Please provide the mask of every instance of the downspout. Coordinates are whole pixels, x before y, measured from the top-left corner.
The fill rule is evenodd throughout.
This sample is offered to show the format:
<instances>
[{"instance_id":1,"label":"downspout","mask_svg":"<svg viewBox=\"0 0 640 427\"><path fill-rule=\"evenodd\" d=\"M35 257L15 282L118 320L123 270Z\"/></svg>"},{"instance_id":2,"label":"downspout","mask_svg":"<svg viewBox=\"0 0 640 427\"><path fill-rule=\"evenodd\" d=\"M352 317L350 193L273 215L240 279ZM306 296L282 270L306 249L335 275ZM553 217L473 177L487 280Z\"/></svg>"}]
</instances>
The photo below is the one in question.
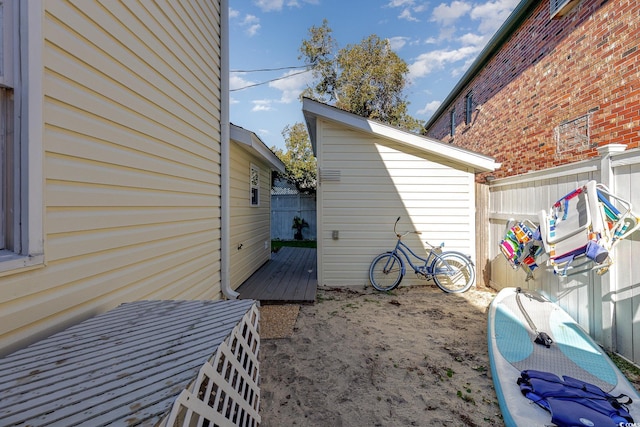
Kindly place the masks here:
<instances>
[{"instance_id":1,"label":"downspout","mask_svg":"<svg viewBox=\"0 0 640 427\"><path fill-rule=\"evenodd\" d=\"M221 0L220 28L221 32L221 110L220 114L221 118L221 252L221 291L226 299L237 299L239 294L232 289L230 285L230 262L229 258L230 226L230 197L229 193L230 179L230 129L229 98L229 27L228 29L229 9L228 0Z\"/></svg>"}]
</instances>

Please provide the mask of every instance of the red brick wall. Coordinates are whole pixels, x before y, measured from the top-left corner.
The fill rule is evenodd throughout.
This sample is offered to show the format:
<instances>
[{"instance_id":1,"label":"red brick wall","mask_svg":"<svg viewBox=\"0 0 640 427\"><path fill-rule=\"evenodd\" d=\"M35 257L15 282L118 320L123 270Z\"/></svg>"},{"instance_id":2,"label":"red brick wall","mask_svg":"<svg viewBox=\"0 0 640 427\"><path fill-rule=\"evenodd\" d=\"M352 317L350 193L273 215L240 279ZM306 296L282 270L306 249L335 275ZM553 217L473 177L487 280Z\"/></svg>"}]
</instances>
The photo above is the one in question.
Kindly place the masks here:
<instances>
[{"instance_id":1,"label":"red brick wall","mask_svg":"<svg viewBox=\"0 0 640 427\"><path fill-rule=\"evenodd\" d=\"M612 143L627 144L628 148L638 148L640 141L640 0L582 0L567 16L550 21L548 0L544 0L513 35L428 131L428 135L496 158L503 166L492 175L503 177L556 166L597 156L596 147ZM589 116L589 140L586 146L579 145L560 152L555 134L560 125L583 116ZM473 94L474 109L471 124L465 124L465 97L470 90ZM456 128L454 136L450 137L450 112L455 106Z\"/></svg>"}]
</instances>

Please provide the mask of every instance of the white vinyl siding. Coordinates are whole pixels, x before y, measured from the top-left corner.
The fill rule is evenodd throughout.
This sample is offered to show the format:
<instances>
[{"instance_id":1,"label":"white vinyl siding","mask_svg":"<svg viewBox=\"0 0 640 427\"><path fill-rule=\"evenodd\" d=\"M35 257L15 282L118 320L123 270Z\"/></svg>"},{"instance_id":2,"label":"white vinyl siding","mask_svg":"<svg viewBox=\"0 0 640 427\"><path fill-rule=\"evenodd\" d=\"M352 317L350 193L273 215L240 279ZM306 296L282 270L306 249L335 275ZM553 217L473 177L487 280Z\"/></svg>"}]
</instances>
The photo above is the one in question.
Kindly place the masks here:
<instances>
[{"instance_id":1,"label":"white vinyl siding","mask_svg":"<svg viewBox=\"0 0 640 427\"><path fill-rule=\"evenodd\" d=\"M221 79L220 74L220 2L72 2L49 0L42 2L44 13L44 177L47 268L0 278L0 301L4 302L0 317L0 350L5 351L87 317L128 301L142 299L216 299L220 297L220 148Z\"/></svg>"},{"instance_id":2,"label":"white vinyl siding","mask_svg":"<svg viewBox=\"0 0 640 427\"><path fill-rule=\"evenodd\" d=\"M230 188L230 209L231 213L230 222L230 283L233 290L239 286L261 266L270 259L271 248L270 241L270 166L265 162L259 163L260 159L232 141L231 147ZM259 185L258 192L260 198L257 205L252 205L246 196L250 193L250 173L256 169L259 173Z\"/></svg>"},{"instance_id":3,"label":"white vinyl siding","mask_svg":"<svg viewBox=\"0 0 640 427\"><path fill-rule=\"evenodd\" d=\"M319 167L323 170L340 171L340 181L327 180L320 183L318 191L319 229L319 283L325 285L363 286L368 284L368 271L370 263L375 255L394 248L393 224L398 216L402 217L398 227L402 230L416 229L422 232L422 236L411 235L405 241L419 255L425 255L424 239L436 244L445 242L446 248L470 254L475 253L474 222L474 174L463 167L441 158L362 132L349 130L344 126L318 119L317 135ZM411 272L405 276L403 284L418 283ZM333 238L333 230L338 231L338 240Z\"/></svg>"}]
</instances>

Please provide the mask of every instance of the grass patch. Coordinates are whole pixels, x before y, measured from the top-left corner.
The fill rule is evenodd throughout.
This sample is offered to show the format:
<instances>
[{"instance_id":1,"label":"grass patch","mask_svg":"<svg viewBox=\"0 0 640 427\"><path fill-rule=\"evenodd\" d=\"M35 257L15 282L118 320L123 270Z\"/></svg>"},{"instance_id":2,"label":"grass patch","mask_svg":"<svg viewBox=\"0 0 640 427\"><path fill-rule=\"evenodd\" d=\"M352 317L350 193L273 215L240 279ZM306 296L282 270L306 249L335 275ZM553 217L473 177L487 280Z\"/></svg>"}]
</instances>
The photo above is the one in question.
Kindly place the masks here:
<instances>
[{"instance_id":1,"label":"grass patch","mask_svg":"<svg viewBox=\"0 0 640 427\"><path fill-rule=\"evenodd\" d=\"M607 352L609 356L612 360L634 386L638 390L640 391L640 368L626 359L615 353Z\"/></svg>"},{"instance_id":2,"label":"grass patch","mask_svg":"<svg viewBox=\"0 0 640 427\"><path fill-rule=\"evenodd\" d=\"M276 252L282 247L291 247L312 248L317 248L317 241L305 240L300 241L296 240L272 240L271 244L271 248L272 252Z\"/></svg>"}]
</instances>

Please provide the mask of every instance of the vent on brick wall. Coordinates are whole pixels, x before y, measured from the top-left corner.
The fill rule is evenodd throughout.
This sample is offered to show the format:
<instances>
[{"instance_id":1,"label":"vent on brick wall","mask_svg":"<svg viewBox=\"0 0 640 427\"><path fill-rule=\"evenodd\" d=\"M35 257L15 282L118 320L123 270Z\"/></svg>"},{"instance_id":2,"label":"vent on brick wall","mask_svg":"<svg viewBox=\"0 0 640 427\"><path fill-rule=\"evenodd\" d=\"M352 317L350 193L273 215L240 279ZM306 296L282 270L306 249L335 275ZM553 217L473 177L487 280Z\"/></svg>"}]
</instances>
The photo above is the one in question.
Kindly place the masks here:
<instances>
[{"instance_id":1,"label":"vent on brick wall","mask_svg":"<svg viewBox=\"0 0 640 427\"><path fill-rule=\"evenodd\" d=\"M557 147L557 152L560 153L566 152L572 150L582 149L588 147L590 140L590 120L591 114L586 114L575 119L564 122L554 129L554 131Z\"/></svg>"},{"instance_id":2,"label":"vent on brick wall","mask_svg":"<svg viewBox=\"0 0 640 427\"><path fill-rule=\"evenodd\" d=\"M320 181L323 182L340 182L341 178L341 170L320 169Z\"/></svg>"},{"instance_id":3,"label":"vent on brick wall","mask_svg":"<svg viewBox=\"0 0 640 427\"><path fill-rule=\"evenodd\" d=\"M550 0L550 15L551 19L559 19L565 15L578 4L580 0Z\"/></svg>"}]
</instances>

